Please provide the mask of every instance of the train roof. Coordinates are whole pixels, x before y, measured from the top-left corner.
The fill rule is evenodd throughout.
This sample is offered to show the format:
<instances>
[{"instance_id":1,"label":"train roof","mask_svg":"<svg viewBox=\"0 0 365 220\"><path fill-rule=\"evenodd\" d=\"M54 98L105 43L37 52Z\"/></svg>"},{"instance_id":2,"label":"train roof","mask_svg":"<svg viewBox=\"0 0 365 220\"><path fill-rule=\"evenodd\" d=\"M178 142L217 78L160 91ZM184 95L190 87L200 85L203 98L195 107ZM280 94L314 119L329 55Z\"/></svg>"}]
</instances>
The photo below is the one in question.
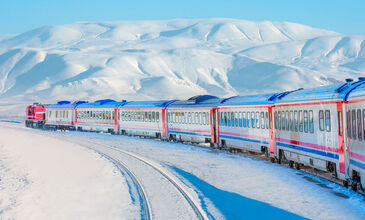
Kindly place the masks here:
<instances>
[{"instance_id":1,"label":"train roof","mask_svg":"<svg viewBox=\"0 0 365 220\"><path fill-rule=\"evenodd\" d=\"M349 93L348 98L354 98L362 96L365 96L365 83L363 84L362 84L355 88Z\"/></svg>"},{"instance_id":2,"label":"train roof","mask_svg":"<svg viewBox=\"0 0 365 220\"><path fill-rule=\"evenodd\" d=\"M168 105L167 108L189 108L208 107L213 107L218 106L222 99L218 98L219 97L208 95L198 95L185 100L176 101Z\"/></svg>"},{"instance_id":3,"label":"train roof","mask_svg":"<svg viewBox=\"0 0 365 220\"><path fill-rule=\"evenodd\" d=\"M267 105L274 104L276 99L277 99L286 95L294 91L286 91L288 92L276 93L260 94L256 95L240 96L234 96L229 98L223 99L219 105L220 106L226 106L245 105Z\"/></svg>"},{"instance_id":4,"label":"train roof","mask_svg":"<svg viewBox=\"0 0 365 220\"><path fill-rule=\"evenodd\" d=\"M69 101L58 101L57 104L53 104L49 105L46 106L47 109L54 108L74 108L79 105L85 103L87 103L87 101L76 101L72 103Z\"/></svg>"},{"instance_id":5,"label":"train roof","mask_svg":"<svg viewBox=\"0 0 365 220\"><path fill-rule=\"evenodd\" d=\"M121 102L118 102L114 100L110 99L104 99L102 100L98 100L94 102L90 103L83 103L77 106L78 109L83 108L117 108L122 105L126 104L126 100L122 100Z\"/></svg>"},{"instance_id":6,"label":"train roof","mask_svg":"<svg viewBox=\"0 0 365 220\"><path fill-rule=\"evenodd\" d=\"M346 100L348 96L351 92L353 90L364 83L365 83L365 78L359 78L359 81L354 81L351 79L347 79L345 83L341 83L324 86L307 89L300 89L277 99L276 103L294 102L301 101L311 101L320 100L339 99Z\"/></svg>"},{"instance_id":7,"label":"train roof","mask_svg":"<svg viewBox=\"0 0 365 220\"><path fill-rule=\"evenodd\" d=\"M124 105L120 106L120 108L164 108L169 105L169 104L178 101L176 100L158 100L156 101L134 101L128 102Z\"/></svg>"}]
</instances>

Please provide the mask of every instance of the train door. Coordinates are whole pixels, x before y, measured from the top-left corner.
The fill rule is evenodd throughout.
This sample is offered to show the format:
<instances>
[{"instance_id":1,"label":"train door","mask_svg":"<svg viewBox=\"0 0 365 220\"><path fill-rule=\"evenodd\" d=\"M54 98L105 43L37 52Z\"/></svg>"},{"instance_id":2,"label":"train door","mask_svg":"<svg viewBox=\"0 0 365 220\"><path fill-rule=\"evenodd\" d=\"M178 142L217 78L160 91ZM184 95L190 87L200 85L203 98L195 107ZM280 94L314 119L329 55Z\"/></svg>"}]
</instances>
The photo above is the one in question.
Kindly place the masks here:
<instances>
[{"instance_id":1,"label":"train door","mask_svg":"<svg viewBox=\"0 0 365 220\"><path fill-rule=\"evenodd\" d=\"M218 126L219 118L218 109L216 108L214 108L210 110L211 134L211 143L215 144L214 143L218 144L219 142L219 124Z\"/></svg>"},{"instance_id":2,"label":"train door","mask_svg":"<svg viewBox=\"0 0 365 220\"><path fill-rule=\"evenodd\" d=\"M349 143L345 142L344 136L346 135L346 128L345 130L347 124L345 119L343 118L347 118L347 114L343 110L343 102L338 102L337 105L337 130L338 142L339 162L339 169L340 173L345 174L348 176L348 165L347 161L348 159L348 144Z\"/></svg>"},{"instance_id":3,"label":"train door","mask_svg":"<svg viewBox=\"0 0 365 220\"><path fill-rule=\"evenodd\" d=\"M273 117L272 106L269 106L268 109L268 116L269 132L269 149L270 155L273 154L274 154L274 145L275 139L274 141L275 137L274 134Z\"/></svg>"},{"instance_id":4,"label":"train door","mask_svg":"<svg viewBox=\"0 0 365 220\"><path fill-rule=\"evenodd\" d=\"M168 122L167 111L168 113L167 109L162 109L162 124L163 132L162 136L167 138L168 136Z\"/></svg>"}]
</instances>

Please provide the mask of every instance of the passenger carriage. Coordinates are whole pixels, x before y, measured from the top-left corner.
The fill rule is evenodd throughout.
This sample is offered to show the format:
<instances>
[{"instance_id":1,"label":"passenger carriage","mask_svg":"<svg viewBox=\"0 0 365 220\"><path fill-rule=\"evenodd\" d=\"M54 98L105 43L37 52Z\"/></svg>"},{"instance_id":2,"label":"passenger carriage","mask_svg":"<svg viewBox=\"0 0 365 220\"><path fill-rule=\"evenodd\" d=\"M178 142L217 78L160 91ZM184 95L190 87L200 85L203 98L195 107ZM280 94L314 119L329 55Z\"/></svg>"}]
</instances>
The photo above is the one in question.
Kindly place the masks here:
<instances>
[{"instance_id":1,"label":"passenger carriage","mask_svg":"<svg viewBox=\"0 0 365 220\"><path fill-rule=\"evenodd\" d=\"M83 131L84 130L89 131L108 132L113 134L118 132L117 113L118 107L122 106L122 105L126 104L126 101L119 102L109 99L105 99L103 100L99 100L92 103L84 103L76 106L76 126L77 130Z\"/></svg>"},{"instance_id":2,"label":"passenger carriage","mask_svg":"<svg viewBox=\"0 0 365 220\"><path fill-rule=\"evenodd\" d=\"M221 100L217 97L208 95L199 95L191 98L187 100L174 102L167 106L168 114L167 120L168 122L168 135L170 139L178 141L183 141L197 143L211 143L211 147L212 146L217 143L218 137L218 130L216 129L218 126L218 122L217 107Z\"/></svg>"},{"instance_id":3,"label":"passenger carriage","mask_svg":"<svg viewBox=\"0 0 365 220\"><path fill-rule=\"evenodd\" d=\"M48 105L46 108L46 118L45 125L46 123L46 128L61 129L75 129L75 107L80 104L85 103L84 101L80 101L72 103L69 101L60 101L56 104Z\"/></svg>"},{"instance_id":4,"label":"passenger carriage","mask_svg":"<svg viewBox=\"0 0 365 220\"><path fill-rule=\"evenodd\" d=\"M289 161L291 165L295 164L299 168L301 163L318 169L330 172L339 178L345 180L347 177L345 159L345 150L344 138L346 134L343 130L343 119L344 115L343 106L344 100L347 94L354 88L365 81L354 82L348 81L349 82L309 89L299 90L286 95L277 99L274 109L274 122L275 134L274 143L277 147L278 151L277 153L279 161L282 159Z\"/></svg>"},{"instance_id":5,"label":"passenger carriage","mask_svg":"<svg viewBox=\"0 0 365 220\"><path fill-rule=\"evenodd\" d=\"M349 176L353 181L351 186L355 189L365 187L365 84L361 84L360 86L356 88L349 94L345 103L346 120L345 122L347 129L347 140L348 150L345 154L346 161L349 165ZM361 183L360 187L358 187L358 183Z\"/></svg>"},{"instance_id":6,"label":"passenger carriage","mask_svg":"<svg viewBox=\"0 0 365 220\"><path fill-rule=\"evenodd\" d=\"M287 93L270 93L270 94L242 96L237 96L225 99L220 103L218 108L219 114L219 131L220 145L224 148L244 149L245 150L255 152L264 153L268 156L274 157L274 147L272 139L273 135L272 116L272 108L277 97L285 95Z\"/></svg>"},{"instance_id":7,"label":"passenger carriage","mask_svg":"<svg viewBox=\"0 0 365 220\"><path fill-rule=\"evenodd\" d=\"M119 118L118 124L119 124L121 134L133 135L140 136L153 137L167 139L166 109L168 105L177 100L164 100L160 101L137 101L129 102L124 105L120 106L118 110Z\"/></svg>"}]
</instances>

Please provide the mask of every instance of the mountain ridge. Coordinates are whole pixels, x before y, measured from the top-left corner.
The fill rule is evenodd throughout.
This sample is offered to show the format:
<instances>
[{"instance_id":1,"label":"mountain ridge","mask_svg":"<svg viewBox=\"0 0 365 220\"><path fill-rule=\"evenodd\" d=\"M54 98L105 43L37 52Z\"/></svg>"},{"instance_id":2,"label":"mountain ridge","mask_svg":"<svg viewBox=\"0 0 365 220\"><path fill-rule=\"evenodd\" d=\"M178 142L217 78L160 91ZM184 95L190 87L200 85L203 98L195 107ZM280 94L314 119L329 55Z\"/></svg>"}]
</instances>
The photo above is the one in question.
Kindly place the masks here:
<instances>
[{"instance_id":1,"label":"mountain ridge","mask_svg":"<svg viewBox=\"0 0 365 220\"><path fill-rule=\"evenodd\" d=\"M150 21L80 22L70 24L40 27L18 35L0 38L0 104L11 103L15 104L40 101L51 103L61 99L81 100L92 100L103 98L138 100L149 99L184 99L199 94L210 94L222 97L289 90L301 87L307 88L342 81L346 78L363 76L365 72L365 36L351 36L294 23L263 21L257 22L235 19L214 18L210 19L182 19Z\"/></svg>"}]
</instances>

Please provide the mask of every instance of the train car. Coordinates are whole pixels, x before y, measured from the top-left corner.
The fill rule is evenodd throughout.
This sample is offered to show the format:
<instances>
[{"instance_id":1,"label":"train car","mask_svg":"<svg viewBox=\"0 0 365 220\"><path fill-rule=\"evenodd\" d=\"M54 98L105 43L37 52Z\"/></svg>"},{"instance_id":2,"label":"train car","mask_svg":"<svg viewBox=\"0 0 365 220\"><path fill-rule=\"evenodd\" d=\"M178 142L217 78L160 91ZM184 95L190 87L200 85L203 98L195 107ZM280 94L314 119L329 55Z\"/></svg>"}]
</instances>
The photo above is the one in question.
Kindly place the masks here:
<instances>
[{"instance_id":1,"label":"train car","mask_svg":"<svg viewBox=\"0 0 365 220\"><path fill-rule=\"evenodd\" d=\"M242 96L236 96L222 100L218 107L219 115L219 133L220 145L224 148L246 150L251 152L264 153L266 156L274 158L274 154L273 133L274 135L272 120L272 108L275 102L278 97L286 95L288 92L284 93L274 93L258 95Z\"/></svg>"},{"instance_id":2,"label":"train car","mask_svg":"<svg viewBox=\"0 0 365 220\"><path fill-rule=\"evenodd\" d=\"M76 117L75 122L77 130L82 131L89 131L106 132L114 134L119 132L118 128L117 111L119 106L126 104L126 101L124 100L120 102L116 102L115 100L107 99L100 100L90 103L85 103L78 105L75 109L76 113Z\"/></svg>"},{"instance_id":3,"label":"train car","mask_svg":"<svg viewBox=\"0 0 365 220\"><path fill-rule=\"evenodd\" d=\"M220 98L214 96L206 95L198 95L200 96L195 96L187 100L174 102L167 106L168 114L167 120L168 122L168 137L173 140L178 141L182 141L196 143L210 143L211 147L215 147L218 142L218 120L217 107L221 100Z\"/></svg>"},{"instance_id":4,"label":"train car","mask_svg":"<svg viewBox=\"0 0 365 220\"><path fill-rule=\"evenodd\" d=\"M70 130L75 129L75 119L76 121L75 108L76 106L83 103L87 103L84 101L80 101L72 103L69 101L60 101L56 103L58 104L52 104L47 106L46 109L46 120L45 124L47 129L53 129Z\"/></svg>"},{"instance_id":5,"label":"train car","mask_svg":"<svg viewBox=\"0 0 365 220\"><path fill-rule=\"evenodd\" d=\"M351 180L351 185L354 190L360 189L364 190L365 184L365 84L360 85L348 94L345 104L344 116L346 114L344 123L346 128L347 138L347 142L345 142L345 147L347 144L347 151L345 151L345 159L349 166L349 176ZM359 78L363 80L365 78Z\"/></svg>"},{"instance_id":6,"label":"train car","mask_svg":"<svg viewBox=\"0 0 365 220\"><path fill-rule=\"evenodd\" d=\"M33 103L32 105L27 106L26 111L26 118L25 123L26 127L43 128L43 127L45 123L45 119L46 105L41 104L37 103Z\"/></svg>"},{"instance_id":7,"label":"train car","mask_svg":"<svg viewBox=\"0 0 365 220\"><path fill-rule=\"evenodd\" d=\"M343 108L345 96L360 84L364 83L364 81L353 82L349 79L346 83L342 83L331 85L296 91L277 99L274 109L274 125L275 131L274 143L277 147L277 155L279 161L284 160L288 161L292 167L294 164L298 170L302 164L307 165L320 170L328 171L338 178L344 180L348 179L344 153L345 149L344 138L347 134L343 132L343 118L344 112Z\"/></svg>"},{"instance_id":8,"label":"train car","mask_svg":"<svg viewBox=\"0 0 365 220\"><path fill-rule=\"evenodd\" d=\"M166 107L171 103L175 102L177 100L163 100L161 101L137 101L129 102L119 107L119 125L120 133L130 135L154 137L163 139L167 138L166 110Z\"/></svg>"}]
</instances>

